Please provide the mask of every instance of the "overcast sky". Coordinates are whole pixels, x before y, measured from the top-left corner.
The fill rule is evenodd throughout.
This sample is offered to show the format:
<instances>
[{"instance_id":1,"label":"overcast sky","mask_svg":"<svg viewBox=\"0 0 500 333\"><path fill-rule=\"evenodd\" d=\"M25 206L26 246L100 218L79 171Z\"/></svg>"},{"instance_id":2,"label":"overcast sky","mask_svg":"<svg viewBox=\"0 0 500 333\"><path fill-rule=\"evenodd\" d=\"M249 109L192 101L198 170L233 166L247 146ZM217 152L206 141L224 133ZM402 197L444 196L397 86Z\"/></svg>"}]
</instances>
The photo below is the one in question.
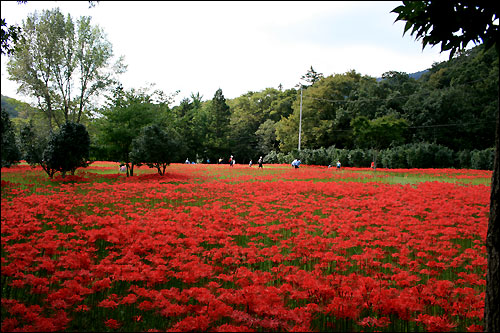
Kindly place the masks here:
<instances>
[{"instance_id":1,"label":"overcast sky","mask_svg":"<svg viewBox=\"0 0 500 333\"><path fill-rule=\"evenodd\" d=\"M430 68L433 63L448 60L449 52L440 53L440 46L422 48L422 44L407 33L403 37L404 22L395 22L397 14L391 12L402 1L396 1L268 2L185 2L101 1L93 8L89 8L88 1L28 1L25 5L12 1L1 1L1 16L10 24L19 24L36 10L59 8L65 14L70 13L74 21L81 16L92 16L92 24L101 26L112 45L115 57L123 55L128 69L120 78L125 88L143 88L154 82L156 88L168 93L180 90L175 105L183 98L199 92L205 100L212 99L216 90L221 88L226 99L232 99L250 91L260 91L268 87L277 88L281 83L285 90L294 87L311 66L324 77L353 70L364 75L379 77L389 70L412 73ZM26 97L16 94L17 84L9 80L6 68L7 57L2 54L1 95L27 101Z\"/></svg>"}]
</instances>

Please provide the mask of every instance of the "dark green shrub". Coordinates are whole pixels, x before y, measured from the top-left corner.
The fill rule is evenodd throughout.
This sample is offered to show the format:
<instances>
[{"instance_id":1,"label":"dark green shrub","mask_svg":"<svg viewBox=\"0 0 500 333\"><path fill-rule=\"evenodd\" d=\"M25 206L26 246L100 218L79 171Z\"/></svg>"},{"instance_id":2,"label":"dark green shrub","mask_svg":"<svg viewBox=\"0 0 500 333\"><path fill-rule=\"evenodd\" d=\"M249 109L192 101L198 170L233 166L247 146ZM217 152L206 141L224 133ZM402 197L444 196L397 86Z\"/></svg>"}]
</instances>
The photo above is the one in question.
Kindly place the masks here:
<instances>
[{"instance_id":1,"label":"dark green shrub","mask_svg":"<svg viewBox=\"0 0 500 333\"><path fill-rule=\"evenodd\" d=\"M16 139L11 120L8 113L2 107L1 114L1 167L9 167L13 164L18 164L21 158L21 153L17 144Z\"/></svg>"},{"instance_id":2,"label":"dark green shrub","mask_svg":"<svg viewBox=\"0 0 500 333\"><path fill-rule=\"evenodd\" d=\"M80 167L84 167L88 166L90 143L90 137L84 125L77 123L67 122L61 126L59 131L52 134L43 153L43 158L41 162L42 166L51 179L57 171L62 172L63 178L68 170L73 174L76 169Z\"/></svg>"},{"instance_id":3,"label":"dark green shrub","mask_svg":"<svg viewBox=\"0 0 500 333\"><path fill-rule=\"evenodd\" d=\"M470 169L471 167L471 154L470 150L463 150L456 153L456 162L455 164L457 168L462 169Z\"/></svg>"},{"instance_id":4,"label":"dark green shrub","mask_svg":"<svg viewBox=\"0 0 500 333\"><path fill-rule=\"evenodd\" d=\"M143 127L139 136L133 140L130 155L130 160L136 165L146 164L151 168L156 168L160 175L165 175L166 166L173 162L180 161L181 157L181 154L184 150L183 142L177 132L172 128L168 127L164 128L156 124Z\"/></svg>"},{"instance_id":5,"label":"dark green shrub","mask_svg":"<svg viewBox=\"0 0 500 333\"><path fill-rule=\"evenodd\" d=\"M371 150L353 149L355 150L350 150L348 154L349 165L356 167L369 167L371 162L373 158Z\"/></svg>"},{"instance_id":6,"label":"dark green shrub","mask_svg":"<svg viewBox=\"0 0 500 333\"><path fill-rule=\"evenodd\" d=\"M487 148L489 149L481 150L473 150L471 153L471 167L472 169L483 170L493 170L495 153L495 149L493 148Z\"/></svg>"}]
</instances>

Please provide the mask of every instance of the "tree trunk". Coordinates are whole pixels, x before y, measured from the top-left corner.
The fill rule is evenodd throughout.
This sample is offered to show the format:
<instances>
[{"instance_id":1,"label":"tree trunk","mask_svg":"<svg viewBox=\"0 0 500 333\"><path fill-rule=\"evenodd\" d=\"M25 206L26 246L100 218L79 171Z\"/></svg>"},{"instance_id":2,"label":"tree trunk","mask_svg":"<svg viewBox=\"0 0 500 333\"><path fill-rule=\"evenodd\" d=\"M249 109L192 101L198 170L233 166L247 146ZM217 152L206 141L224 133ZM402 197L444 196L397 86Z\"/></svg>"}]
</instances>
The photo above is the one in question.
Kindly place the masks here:
<instances>
[{"instance_id":1,"label":"tree trunk","mask_svg":"<svg viewBox=\"0 0 500 333\"><path fill-rule=\"evenodd\" d=\"M499 198L500 194L500 163L499 159L500 141L500 115L497 110L496 133L495 143L496 145L493 176L492 177L490 203L490 214L486 241L487 257L488 267L487 265L486 288L485 306L484 313L484 328L485 332L500 332L500 308L498 305L500 302L500 226L499 222L500 212Z\"/></svg>"},{"instance_id":2,"label":"tree trunk","mask_svg":"<svg viewBox=\"0 0 500 333\"><path fill-rule=\"evenodd\" d=\"M127 169L127 177L132 177L133 175L134 163L126 163Z\"/></svg>"}]
</instances>

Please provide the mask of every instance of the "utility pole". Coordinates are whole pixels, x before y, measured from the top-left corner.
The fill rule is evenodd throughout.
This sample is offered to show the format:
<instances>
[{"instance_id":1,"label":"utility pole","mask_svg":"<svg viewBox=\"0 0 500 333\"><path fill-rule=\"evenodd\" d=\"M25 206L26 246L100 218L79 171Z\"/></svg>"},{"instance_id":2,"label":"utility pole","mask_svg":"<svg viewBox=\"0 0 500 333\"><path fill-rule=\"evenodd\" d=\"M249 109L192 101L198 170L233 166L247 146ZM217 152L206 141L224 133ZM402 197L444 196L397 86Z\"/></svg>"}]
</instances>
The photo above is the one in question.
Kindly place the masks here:
<instances>
[{"instance_id":1,"label":"utility pole","mask_svg":"<svg viewBox=\"0 0 500 333\"><path fill-rule=\"evenodd\" d=\"M302 84L301 86L301 90L300 103L300 108L299 123L299 127L298 144L298 151L300 151L301 147L301 130L302 112Z\"/></svg>"}]
</instances>

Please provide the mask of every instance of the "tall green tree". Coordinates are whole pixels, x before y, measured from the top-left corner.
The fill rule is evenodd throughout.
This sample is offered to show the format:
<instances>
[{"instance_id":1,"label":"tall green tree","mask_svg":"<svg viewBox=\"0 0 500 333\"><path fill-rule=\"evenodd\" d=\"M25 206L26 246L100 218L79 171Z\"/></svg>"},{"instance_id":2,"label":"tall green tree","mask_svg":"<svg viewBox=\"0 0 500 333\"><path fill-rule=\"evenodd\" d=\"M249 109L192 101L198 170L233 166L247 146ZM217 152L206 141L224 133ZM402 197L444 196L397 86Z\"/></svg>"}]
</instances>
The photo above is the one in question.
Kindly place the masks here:
<instances>
[{"instance_id":1,"label":"tall green tree","mask_svg":"<svg viewBox=\"0 0 500 333\"><path fill-rule=\"evenodd\" d=\"M307 73L302 76L301 80L306 82L305 84L300 82L297 86L299 87L306 88L310 86L324 78L323 74L315 71L312 66L311 66Z\"/></svg>"},{"instance_id":2,"label":"tall green tree","mask_svg":"<svg viewBox=\"0 0 500 333\"><path fill-rule=\"evenodd\" d=\"M291 107L295 94L295 89L291 95L288 90L284 92L273 88L267 88L258 92L250 92L227 102L231 110L231 119L230 123L231 127L231 132L230 142L235 154L239 156L241 161L246 163L248 160L257 158L261 155L266 153L259 148L264 147L258 143L263 139L263 131L259 132L260 136L257 135L260 126L268 120L273 124L280 119L281 115L289 115L291 112Z\"/></svg>"},{"instance_id":3,"label":"tall green tree","mask_svg":"<svg viewBox=\"0 0 500 333\"><path fill-rule=\"evenodd\" d=\"M278 142L276 138L276 124L272 119L267 119L266 121L260 124L255 134L257 138L257 144L258 150L261 154L266 155L272 151L276 151L278 148Z\"/></svg>"},{"instance_id":4,"label":"tall green tree","mask_svg":"<svg viewBox=\"0 0 500 333\"><path fill-rule=\"evenodd\" d=\"M154 123L165 124L173 122L173 118L169 106L170 99L161 99L155 103L155 100L164 95L157 92L150 93L145 89L137 90L133 89L126 91L120 86L114 90L113 95L108 102L108 106L104 108L100 111L102 117L97 120L99 131L97 136L99 144L103 149L108 160L118 161L126 164L127 168L127 176L133 176L135 163L130 157L130 153L132 149L132 142L138 136L143 128Z\"/></svg>"},{"instance_id":5,"label":"tall green tree","mask_svg":"<svg viewBox=\"0 0 500 333\"><path fill-rule=\"evenodd\" d=\"M229 155L231 151L229 143L230 133L230 122L231 112L221 89L219 88L215 93L213 98L207 106L208 126L208 132L205 144L209 153L213 160Z\"/></svg>"},{"instance_id":6,"label":"tall green tree","mask_svg":"<svg viewBox=\"0 0 500 333\"><path fill-rule=\"evenodd\" d=\"M44 10L41 14L34 12L23 22L22 31L22 38L16 43L16 52L11 56L7 67L10 80L16 81L19 85L19 92L36 98L38 102L38 108L43 111L47 118L50 128L68 121L80 122L93 98L114 82L114 76L123 72L124 68L121 57L115 65L111 66L110 61L113 55L111 43L107 40L102 30L96 26L92 26L90 17L82 17L75 23L70 15L64 16L57 8L52 10Z\"/></svg>"},{"instance_id":7,"label":"tall green tree","mask_svg":"<svg viewBox=\"0 0 500 333\"><path fill-rule=\"evenodd\" d=\"M418 88L408 98L403 106L403 112L412 125L411 131L415 141L422 141L435 142L448 147L457 151L463 149L484 149L493 147L495 135L495 120L498 107L498 78L499 72L498 57L494 48L485 51L482 44L473 49L462 52L457 56L446 62L436 64L420 79Z\"/></svg>"},{"instance_id":8,"label":"tall green tree","mask_svg":"<svg viewBox=\"0 0 500 333\"><path fill-rule=\"evenodd\" d=\"M499 20L498 5L492 2L462 1L405 1L392 11L398 14L397 20L406 21L405 32L412 28L411 35L415 34L417 39L422 39L423 46L441 44L441 51L450 50L450 58L457 51L463 50L471 41L477 43L484 43L486 48L496 47L497 59L500 54L498 18ZM486 242L488 261L486 293L484 316L484 329L487 333L500 331L500 284L500 148L500 115L497 104L494 171L492 178L490 206L490 214ZM500 96L497 97L500 103Z\"/></svg>"},{"instance_id":9,"label":"tall green tree","mask_svg":"<svg viewBox=\"0 0 500 333\"><path fill-rule=\"evenodd\" d=\"M186 147L185 148L186 158L193 161L197 158L208 158L204 140L207 135L208 126L206 116L206 110L203 106L202 97L199 93L192 93L190 98L184 98L179 105L172 108L172 111L175 117L175 131L182 137Z\"/></svg>"},{"instance_id":10,"label":"tall green tree","mask_svg":"<svg viewBox=\"0 0 500 333\"><path fill-rule=\"evenodd\" d=\"M301 142L303 147L313 149L335 145L341 148L352 144L352 139L349 132L350 128L349 122L352 116L348 114L347 107L349 100L356 92L361 81L366 80L360 74L353 71L342 74L338 74L329 76L317 82L313 85L303 91L302 114L302 127ZM280 145L280 149L284 151L289 151L297 147L298 141L298 134L300 115L300 92L298 92L293 105L293 113L286 118L282 118L276 126L276 132Z\"/></svg>"}]
</instances>

